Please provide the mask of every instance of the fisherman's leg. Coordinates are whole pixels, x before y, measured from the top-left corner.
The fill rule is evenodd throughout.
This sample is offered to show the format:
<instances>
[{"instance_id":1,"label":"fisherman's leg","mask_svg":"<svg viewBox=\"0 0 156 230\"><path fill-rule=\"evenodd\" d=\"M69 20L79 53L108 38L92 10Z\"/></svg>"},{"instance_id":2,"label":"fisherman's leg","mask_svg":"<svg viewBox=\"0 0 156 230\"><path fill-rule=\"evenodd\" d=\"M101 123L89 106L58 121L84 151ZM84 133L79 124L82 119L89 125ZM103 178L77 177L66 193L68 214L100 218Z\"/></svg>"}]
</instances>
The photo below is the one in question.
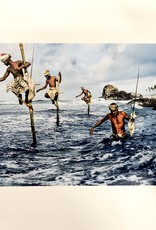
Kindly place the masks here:
<instances>
[{"instance_id":1,"label":"fisherman's leg","mask_svg":"<svg viewBox=\"0 0 156 230\"><path fill-rule=\"evenodd\" d=\"M55 101L59 100L58 99L58 93L56 91L54 98Z\"/></svg>"},{"instance_id":2,"label":"fisherman's leg","mask_svg":"<svg viewBox=\"0 0 156 230\"><path fill-rule=\"evenodd\" d=\"M22 98L22 94L20 93L19 92L16 88L14 84L13 86L14 81L12 84L13 85L8 85L7 88L7 90L5 91L9 92L10 91L16 95L16 97L18 97L19 104L22 105L23 103Z\"/></svg>"},{"instance_id":3,"label":"fisherman's leg","mask_svg":"<svg viewBox=\"0 0 156 230\"><path fill-rule=\"evenodd\" d=\"M18 77L16 81L15 82L14 86L17 91L19 91L19 93L24 93L25 91L25 103L29 103L28 99L29 91L28 82L23 79L22 77Z\"/></svg>"},{"instance_id":4,"label":"fisherman's leg","mask_svg":"<svg viewBox=\"0 0 156 230\"><path fill-rule=\"evenodd\" d=\"M89 104L91 101L91 96L87 96L89 97L87 99Z\"/></svg>"},{"instance_id":5,"label":"fisherman's leg","mask_svg":"<svg viewBox=\"0 0 156 230\"><path fill-rule=\"evenodd\" d=\"M126 141L128 137L127 133L124 133L123 138L122 136L121 141L123 148L124 148Z\"/></svg>"},{"instance_id":6,"label":"fisherman's leg","mask_svg":"<svg viewBox=\"0 0 156 230\"><path fill-rule=\"evenodd\" d=\"M119 138L117 134L112 133L110 137L112 141L119 141Z\"/></svg>"},{"instance_id":7,"label":"fisherman's leg","mask_svg":"<svg viewBox=\"0 0 156 230\"><path fill-rule=\"evenodd\" d=\"M88 105L89 102L89 99L87 97L85 101Z\"/></svg>"},{"instance_id":8,"label":"fisherman's leg","mask_svg":"<svg viewBox=\"0 0 156 230\"><path fill-rule=\"evenodd\" d=\"M22 98L22 94L21 94L17 95L17 96L19 100L19 104L22 105L23 103Z\"/></svg>"},{"instance_id":9,"label":"fisherman's leg","mask_svg":"<svg viewBox=\"0 0 156 230\"><path fill-rule=\"evenodd\" d=\"M53 105L54 104L55 104L54 100L51 99L49 95L47 92L44 96L46 96L44 97L49 99L50 98Z\"/></svg>"},{"instance_id":10,"label":"fisherman's leg","mask_svg":"<svg viewBox=\"0 0 156 230\"><path fill-rule=\"evenodd\" d=\"M104 139L100 142L102 143L106 146L110 145L112 143L112 139L110 138L102 138Z\"/></svg>"},{"instance_id":11,"label":"fisherman's leg","mask_svg":"<svg viewBox=\"0 0 156 230\"><path fill-rule=\"evenodd\" d=\"M12 91L18 98L19 104L22 105L23 104L22 95L23 94L20 94L12 90Z\"/></svg>"},{"instance_id":12,"label":"fisherman's leg","mask_svg":"<svg viewBox=\"0 0 156 230\"><path fill-rule=\"evenodd\" d=\"M87 96L86 97L85 95L84 100L88 105L89 101L89 100Z\"/></svg>"},{"instance_id":13,"label":"fisherman's leg","mask_svg":"<svg viewBox=\"0 0 156 230\"><path fill-rule=\"evenodd\" d=\"M56 100L51 100L52 104L56 106L57 108L58 110L59 108L58 101Z\"/></svg>"},{"instance_id":14,"label":"fisherman's leg","mask_svg":"<svg viewBox=\"0 0 156 230\"><path fill-rule=\"evenodd\" d=\"M85 103L85 97L82 97L81 100L83 100Z\"/></svg>"},{"instance_id":15,"label":"fisherman's leg","mask_svg":"<svg viewBox=\"0 0 156 230\"><path fill-rule=\"evenodd\" d=\"M46 97L44 98L50 98L47 92L44 96Z\"/></svg>"},{"instance_id":16,"label":"fisherman's leg","mask_svg":"<svg viewBox=\"0 0 156 230\"><path fill-rule=\"evenodd\" d=\"M55 105L57 108L58 110L59 108L59 106L58 101L55 101Z\"/></svg>"},{"instance_id":17,"label":"fisherman's leg","mask_svg":"<svg viewBox=\"0 0 156 230\"><path fill-rule=\"evenodd\" d=\"M58 92L56 92L54 98L54 103L57 108L59 108L58 103Z\"/></svg>"},{"instance_id":18,"label":"fisherman's leg","mask_svg":"<svg viewBox=\"0 0 156 230\"><path fill-rule=\"evenodd\" d=\"M28 98L29 90L26 90L25 95L25 103L29 104L28 103L31 101L28 101Z\"/></svg>"},{"instance_id":19,"label":"fisherman's leg","mask_svg":"<svg viewBox=\"0 0 156 230\"><path fill-rule=\"evenodd\" d=\"M56 91L54 98L54 102L55 106L58 106L58 93Z\"/></svg>"}]
</instances>

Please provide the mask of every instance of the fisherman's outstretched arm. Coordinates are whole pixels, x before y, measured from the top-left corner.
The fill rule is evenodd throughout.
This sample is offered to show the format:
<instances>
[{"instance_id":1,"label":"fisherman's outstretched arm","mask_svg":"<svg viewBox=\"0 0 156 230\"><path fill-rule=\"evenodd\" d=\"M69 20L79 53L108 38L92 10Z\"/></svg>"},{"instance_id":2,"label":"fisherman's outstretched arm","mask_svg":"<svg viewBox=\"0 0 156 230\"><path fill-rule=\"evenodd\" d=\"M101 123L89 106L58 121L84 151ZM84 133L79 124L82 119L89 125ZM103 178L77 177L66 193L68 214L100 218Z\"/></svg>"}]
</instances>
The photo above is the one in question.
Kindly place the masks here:
<instances>
[{"instance_id":1,"label":"fisherman's outstretched arm","mask_svg":"<svg viewBox=\"0 0 156 230\"><path fill-rule=\"evenodd\" d=\"M95 125L91 127L90 131L90 135L92 135L95 128L99 126L105 121L109 119L107 115L105 117L95 123Z\"/></svg>"},{"instance_id":2,"label":"fisherman's outstretched arm","mask_svg":"<svg viewBox=\"0 0 156 230\"><path fill-rule=\"evenodd\" d=\"M35 91L38 92L47 88L48 84L46 81L45 87L44 85L42 88L41 88Z\"/></svg>"},{"instance_id":3,"label":"fisherman's outstretched arm","mask_svg":"<svg viewBox=\"0 0 156 230\"><path fill-rule=\"evenodd\" d=\"M81 94L76 96L76 98L82 95L84 93L82 92Z\"/></svg>"},{"instance_id":4,"label":"fisherman's outstretched arm","mask_svg":"<svg viewBox=\"0 0 156 230\"><path fill-rule=\"evenodd\" d=\"M9 76L10 72L8 71L6 71L3 77L0 78L0 82L3 81Z\"/></svg>"}]
</instances>

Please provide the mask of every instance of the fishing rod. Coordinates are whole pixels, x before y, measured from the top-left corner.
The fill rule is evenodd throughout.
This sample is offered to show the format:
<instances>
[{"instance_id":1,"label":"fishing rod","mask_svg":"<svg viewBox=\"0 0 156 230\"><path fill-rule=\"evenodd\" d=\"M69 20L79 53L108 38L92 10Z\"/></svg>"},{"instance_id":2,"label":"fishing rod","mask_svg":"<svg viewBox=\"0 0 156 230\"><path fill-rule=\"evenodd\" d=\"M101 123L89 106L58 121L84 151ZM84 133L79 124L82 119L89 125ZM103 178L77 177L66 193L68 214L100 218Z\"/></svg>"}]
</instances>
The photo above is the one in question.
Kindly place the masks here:
<instances>
[{"instance_id":1,"label":"fishing rod","mask_svg":"<svg viewBox=\"0 0 156 230\"><path fill-rule=\"evenodd\" d=\"M134 120L136 116L135 111L135 107L137 95L138 86L139 78L139 66L138 69L138 73L136 85L135 93L134 97L135 97L133 101L134 101L134 102L131 115L129 116L131 117L128 123L129 132L131 137L133 136L135 125Z\"/></svg>"},{"instance_id":2,"label":"fishing rod","mask_svg":"<svg viewBox=\"0 0 156 230\"><path fill-rule=\"evenodd\" d=\"M139 65L138 68L138 73L136 85L135 96L134 102L132 110L133 114L135 111L135 107L137 95L138 86L139 78Z\"/></svg>"}]
</instances>

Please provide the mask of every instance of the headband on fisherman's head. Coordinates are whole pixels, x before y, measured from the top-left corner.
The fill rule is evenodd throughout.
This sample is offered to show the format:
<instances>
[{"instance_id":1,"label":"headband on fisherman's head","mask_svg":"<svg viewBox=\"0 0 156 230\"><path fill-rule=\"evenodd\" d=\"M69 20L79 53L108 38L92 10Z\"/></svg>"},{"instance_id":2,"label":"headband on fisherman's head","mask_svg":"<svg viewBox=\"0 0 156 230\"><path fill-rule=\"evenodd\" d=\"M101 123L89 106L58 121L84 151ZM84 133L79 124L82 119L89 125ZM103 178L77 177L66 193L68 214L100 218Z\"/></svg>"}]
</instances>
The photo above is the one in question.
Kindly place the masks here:
<instances>
[{"instance_id":1,"label":"headband on fisherman's head","mask_svg":"<svg viewBox=\"0 0 156 230\"><path fill-rule=\"evenodd\" d=\"M4 62L8 59L12 57L11 56L10 54L9 54L4 53L0 54L0 61Z\"/></svg>"},{"instance_id":2,"label":"headband on fisherman's head","mask_svg":"<svg viewBox=\"0 0 156 230\"><path fill-rule=\"evenodd\" d=\"M113 111L117 111L118 109L118 105L115 103L111 103L109 106L109 110Z\"/></svg>"},{"instance_id":3,"label":"headband on fisherman's head","mask_svg":"<svg viewBox=\"0 0 156 230\"><path fill-rule=\"evenodd\" d=\"M50 76L50 72L51 71L47 70L44 72L44 76Z\"/></svg>"}]
</instances>

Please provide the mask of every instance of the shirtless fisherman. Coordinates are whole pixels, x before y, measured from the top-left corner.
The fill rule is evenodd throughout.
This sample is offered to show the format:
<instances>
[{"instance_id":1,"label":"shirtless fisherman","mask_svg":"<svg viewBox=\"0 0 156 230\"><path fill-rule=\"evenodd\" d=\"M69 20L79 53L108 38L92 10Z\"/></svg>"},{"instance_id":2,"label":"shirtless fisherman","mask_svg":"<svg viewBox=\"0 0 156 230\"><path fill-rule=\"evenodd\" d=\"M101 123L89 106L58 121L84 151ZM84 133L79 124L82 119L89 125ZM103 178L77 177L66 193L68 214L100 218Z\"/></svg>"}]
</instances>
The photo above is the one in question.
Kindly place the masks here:
<instances>
[{"instance_id":1,"label":"shirtless fisherman","mask_svg":"<svg viewBox=\"0 0 156 230\"><path fill-rule=\"evenodd\" d=\"M24 65L24 62L21 60L13 61L11 60L11 56L12 55L3 53L1 54L0 55L0 60L8 67L5 72L3 77L0 78L0 82L5 80L9 75L11 73L14 77L14 81L7 85L7 89L6 90L7 92L12 91L19 99L19 104L23 104L22 97L22 93L26 92L25 93L25 102L28 103L28 97L29 89L27 81L24 79L24 75L22 70L24 67L25 71L31 64L30 62L26 62Z\"/></svg>"},{"instance_id":2,"label":"shirtless fisherman","mask_svg":"<svg viewBox=\"0 0 156 230\"><path fill-rule=\"evenodd\" d=\"M81 94L76 96L76 98L84 94L84 95L85 96L80 99L83 100L88 104L90 101L92 96L90 91L89 90L84 88L85 87L81 87L82 92L81 93Z\"/></svg>"},{"instance_id":3,"label":"shirtless fisherman","mask_svg":"<svg viewBox=\"0 0 156 230\"><path fill-rule=\"evenodd\" d=\"M58 93L58 89L56 87L56 82L57 82L61 83L62 77L61 72L58 73L58 76L60 77L51 76L50 72L48 71L50 70L46 70L44 73L45 78L46 76L46 81L44 86L36 91L36 93L47 88L48 84L49 85L49 89L44 96L47 98L50 98L52 102L52 105L53 103L56 107L57 105L56 101L57 103Z\"/></svg>"},{"instance_id":4,"label":"shirtless fisherman","mask_svg":"<svg viewBox=\"0 0 156 230\"><path fill-rule=\"evenodd\" d=\"M134 119L133 119L123 111L118 111L118 105L115 103L111 103L109 106L110 113L109 113L104 117L100 120L96 122L96 123L90 130L90 135L92 135L95 128L99 126L104 122L108 120L112 121L111 122L112 128L112 139L114 140L118 140L126 137L127 135L125 131L125 119L129 121L130 119L134 121Z\"/></svg>"}]
</instances>

